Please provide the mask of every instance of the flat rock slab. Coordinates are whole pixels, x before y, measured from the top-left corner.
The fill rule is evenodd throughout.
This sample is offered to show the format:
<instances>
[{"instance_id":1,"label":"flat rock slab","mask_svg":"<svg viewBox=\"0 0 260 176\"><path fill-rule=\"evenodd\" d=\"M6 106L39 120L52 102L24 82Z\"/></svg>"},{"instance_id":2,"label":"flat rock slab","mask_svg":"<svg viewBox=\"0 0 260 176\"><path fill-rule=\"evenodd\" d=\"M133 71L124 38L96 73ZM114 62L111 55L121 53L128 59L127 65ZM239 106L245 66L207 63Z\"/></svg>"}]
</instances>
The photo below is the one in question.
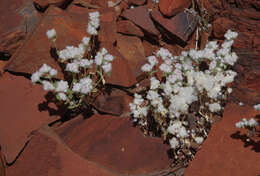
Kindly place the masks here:
<instances>
[{"instance_id":1,"label":"flat rock slab","mask_svg":"<svg viewBox=\"0 0 260 176\"><path fill-rule=\"evenodd\" d=\"M170 147L168 145L164 144L160 138L145 137L139 128L133 126L133 125L129 118L124 117L124 118L109 116L94 115L88 119L85 119L78 117L64 124L55 130L67 145L75 152L81 156L102 166L112 171L121 175L129 175L133 176L148 175L156 175L160 176L169 174L175 168L168 168L172 161L168 156L167 151Z\"/></svg>"},{"instance_id":2,"label":"flat rock slab","mask_svg":"<svg viewBox=\"0 0 260 176\"><path fill-rule=\"evenodd\" d=\"M131 69L133 74L135 77L136 78L141 74L142 74L141 68L146 62L145 52L141 39L138 39L140 38L134 36L130 36L122 35L118 34L117 39L117 48L118 50L130 64Z\"/></svg>"},{"instance_id":3,"label":"flat rock slab","mask_svg":"<svg viewBox=\"0 0 260 176\"><path fill-rule=\"evenodd\" d=\"M150 17L150 14L147 7L145 6L140 6L132 9L128 9L123 12L122 16L127 19L131 20L133 22L137 25L139 26L147 32L155 36L159 35L159 31L156 28L153 22Z\"/></svg>"},{"instance_id":4,"label":"flat rock slab","mask_svg":"<svg viewBox=\"0 0 260 176\"><path fill-rule=\"evenodd\" d=\"M197 26L199 19L198 17L191 14L187 12L181 12L179 13L175 16L169 19L164 17L163 16L159 11L154 10L151 13L152 18L166 30L170 35L166 35L170 38L176 38L176 37L180 39L184 42L186 42L189 38L189 37L194 31Z\"/></svg>"},{"instance_id":5,"label":"flat rock slab","mask_svg":"<svg viewBox=\"0 0 260 176\"><path fill-rule=\"evenodd\" d=\"M132 22L127 20L120 20L122 21L118 21L117 24L117 32L124 34L137 36L139 37L143 37L144 35L143 31L137 26Z\"/></svg>"},{"instance_id":6,"label":"flat rock slab","mask_svg":"<svg viewBox=\"0 0 260 176\"><path fill-rule=\"evenodd\" d=\"M32 32L35 26L39 21L40 17L33 5L33 2L30 0L1 0L0 3L0 23L2 24L0 27L0 52L2 52L8 55L12 55L15 51L23 42L26 35Z\"/></svg>"},{"instance_id":7,"label":"flat rock slab","mask_svg":"<svg viewBox=\"0 0 260 176\"><path fill-rule=\"evenodd\" d=\"M191 5L191 0L160 0L159 3L159 8L162 13L167 16L171 16L175 15L180 12L184 10L186 8L188 9Z\"/></svg>"},{"instance_id":8,"label":"flat rock slab","mask_svg":"<svg viewBox=\"0 0 260 176\"><path fill-rule=\"evenodd\" d=\"M46 93L41 86L37 85L33 85L29 80L21 76L14 76L6 72L0 79L0 95L1 99L0 104L0 110L1 114L0 119L0 140L2 151L5 156L7 162L11 163L22 149L29 138L30 133L35 130L39 128L43 124L47 124L52 122L58 119L58 116L50 116L47 111L39 112L38 105L44 101L44 96Z\"/></svg>"},{"instance_id":9,"label":"flat rock slab","mask_svg":"<svg viewBox=\"0 0 260 176\"><path fill-rule=\"evenodd\" d=\"M51 43L48 39L46 35L47 30L54 28L57 32L57 36L56 45L58 49L63 49L68 45L72 45L77 46L81 41L83 36L87 36L86 29L88 22L88 13L82 14L69 14L56 7L49 7L45 15L40 23L35 30L25 42L23 46L13 55L9 63L6 68L7 70L15 72L32 74L36 71L45 63L49 65L58 70L58 78L63 78L61 70L58 64L55 60L51 55Z\"/></svg>"},{"instance_id":10,"label":"flat rock slab","mask_svg":"<svg viewBox=\"0 0 260 176\"><path fill-rule=\"evenodd\" d=\"M17 160L14 165L13 165L7 169L7 175L10 176L58 176L71 176L75 175L80 176L116 176L116 174L113 174L100 167L94 163L82 158L69 149L57 135L48 127L43 127L38 131L34 133L34 135L28 144L25 149Z\"/></svg>"},{"instance_id":11,"label":"flat rock slab","mask_svg":"<svg viewBox=\"0 0 260 176\"><path fill-rule=\"evenodd\" d=\"M259 114L259 110L257 113L252 107L244 106L243 107L233 104L228 104L225 109L224 113L223 118L220 122L216 123L212 128L207 139L204 143L201 150L196 154L195 159L191 162L189 167L185 171L185 176L191 176L195 175L204 176L234 175L238 176L252 175L259 175L260 158L259 151L259 143L260 137L253 138L255 142L246 142L246 130L241 130L235 127L235 123L239 121L245 117L248 119L255 116L255 115ZM240 133L237 131L243 131Z\"/></svg>"}]
</instances>

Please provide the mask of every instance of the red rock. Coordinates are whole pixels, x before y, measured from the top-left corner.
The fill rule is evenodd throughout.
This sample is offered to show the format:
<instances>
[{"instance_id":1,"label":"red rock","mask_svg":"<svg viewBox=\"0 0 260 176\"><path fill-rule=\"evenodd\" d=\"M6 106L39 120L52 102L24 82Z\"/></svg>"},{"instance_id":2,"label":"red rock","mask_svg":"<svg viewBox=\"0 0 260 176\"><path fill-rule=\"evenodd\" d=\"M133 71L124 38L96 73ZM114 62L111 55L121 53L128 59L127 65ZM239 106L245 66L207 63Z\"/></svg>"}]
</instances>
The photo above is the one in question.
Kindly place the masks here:
<instances>
[{"instance_id":1,"label":"red rock","mask_svg":"<svg viewBox=\"0 0 260 176\"><path fill-rule=\"evenodd\" d=\"M104 47L105 48L109 51L108 52L114 56L114 59L112 63L112 68L111 75L105 77L108 84L119 85L119 86L128 87L133 85L134 83L135 85L135 78L134 73L131 72L131 67L130 62L122 56L118 50L114 47L112 43L104 42L102 44L101 42L100 48Z\"/></svg>"},{"instance_id":2,"label":"red rock","mask_svg":"<svg viewBox=\"0 0 260 176\"><path fill-rule=\"evenodd\" d=\"M63 8L67 6L70 1L71 0L33 0L34 4L35 2L36 7L42 10L46 9L47 7L51 5L54 6Z\"/></svg>"},{"instance_id":3,"label":"red rock","mask_svg":"<svg viewBox=\"0 0 260 176\"><path fill-rule=\"evenodd\" d=\"M185 12L182 12L173 17L169 19L168 18L164 18L159 11L155 11L154 9L151 14L152 18L157 22L166 30L163 34L169 37L173 39L177 37L177 38L183 40L181 41L186 42L189 38L189 37L193 32L197 26L199 19L198 17ZM170 34L167 35L167 31Z\"/></svg>"},{"instance_id":4,"label":"red rock","mask_svg":"<svg viewBox=\"0 0 260 176\"><path fill-rule=\"evenodd\" d=\"M136 37L132 36L118 35L117 40L117 48L118 50L129 63L133 74L136 78L137 77L142 73L141 68L141 67L146 61L144 48L140 39Z\"/></svg>"},{"instance_id":5,"label":"red rock","mask_svg":"<svg viewBox=\"0 0 260 176\"><path fill-rule=\"evenodd\" d=\"M0 60L0 76L2 76L4 72L4 68L7 63L7 61Z\"/></svg>"},{"instance_id":6,"label":"red rock","mask_svg":"<svg viewBox=\"0 0 260 176\"><path fill-rule=\"evenodd\" d=\"M142 42L144 49L146 58L147 57L153 55L154 52L160 49L159 48L158 46L153 44L150 42L146 40L142 40L144 41Z\"/></svg>"},{"instance_id":7,"label":"red rock","mask_svg":"<svg viewBox=\"0 0 260 176\"><path fill-rule=\"evenodd\" d=\"M255 152L259 151L259 143L257 144L260 138L258 137L252 138L255 140L255 144L252 142L246 142L245 136L246 132L237 128L235 127L235 123L239 121L244 117L249 118L253 117L258 113L252 109L254 108L248 106L240 107L234 104L228 104L225 109L223 119L219 122L215 124L210 132L208 137L204 143L203 142L202 148L196 155L194 160L190 163L189 167L185 171L185 176L197 175L201 176L230 175L242 176L249 175L259 175L260 156ZM240 135L238 131L243 131Z\"/></svg>"},{"instance_id":8,"label":"red rock","mask_svg":"<svg viewBox=\"0 0 260 176\"><path fill-rule=\"evenodd\" d=\"M123 91L118 89L112 88L112 90L109 90L99 95L93 104L97 110L103 113L105 113L117 116L128 113L130 111L129 106L130 101L131 103L131 97L127 95L127 93Z\"/></svg>"},{"instance_id":9,"label":"red rock","mask_svg":"<svg viewBox=\"0 0 260 176\"><path fill-rule=\"evenodd\" d=\"M231 29L235 28L235 23L231 20L230 20L227 18L218 18L213 22L212 26L213 24L213 33L214 37L218 38L219 39L224 39L224 34L228 31L226 30Z\"/></svg>"},{"instance_id":10,"label":"red rock","mask_svg":"<svg viewBox=\"0 0 260 176\"><path fill-rule=\"evenodd\" d=\"M191 5L191 0L160 0L159 3L159 8L162 13L167 16L171 16L175 15L180 12L184 10L185 8L189 8Z\"/></svg>"},{"instance_id":11,"label":"red rock","mask_svg":"<svg viewBox=\"0 0 260 176\"><path fill-rule=\"evenodd\" d=\"M23 46L14 54L9 63L5 68L10 71L17 72L32 74L41 67L41 65L45 63L57 69L58 69L58 78L63 78L62 74L61 69L58 64L55 60L51 55L50 51L51 47L51 43L48 39L46 35L47 30L55 28L57 35L56 45L58 49L63 49L68 45L72 45L77 46L81 41L83 36L87 36L86 29L88 22L88 13L82 14L68 14L67 12L55 7L50 7L45 14L41 22L37 27L33 33L28 38L25 42Z\"/></svg>"},{"instance_id":12,"label":"red rock","mask_svg":"<svg viewBox=\"0 0 260 176\"><path fill-rule=\"evenodd\" d=\"M122 118L110 116L105 116L95 115L85 120L82 118L77 118L59 127L56 131L59 135L70 148L79 155L104 167L119 175L131 175L135 176L140 175L156 175L160 176L169 174L175 168L168 168L171 161L168 156L167 151L170 146L163 144L161 138L144 137L139 128L135 128L130 121L129 118L124 117Z\"/></svg>"},{"instance_id":13,"label":"red rock","mask_svg":"<svg viewBox=\"0 0 260 176\"><path fill-rule=\"evenodd\" d=\"M0 3L0 23L5 25L0 25L0 53L4 53L9 56L13 54L18 47L23 43L25 36L31 33L38 22L40 17L35 9L31 0L1 0Z\"/></svg>"},{"instance_id":14,"label":"red rock","mask_svg":"<svg viewBox=\"0 0 260 176\"><path fill-rule=\"evenodd\" d=\"M128 0L128 4L131 5L139 5L137 6L144 5L145 4L147 0Z\"/></svg>"},{"instance_id":15,"label":"red rock","mask_svg":"<svg viewBox=\"0 0 260 176\"><path fill-rule=\"evenodd\" d=\"M108 9L103 9L99 12L101 13L100 18L100 28L98 38L100 42L105 42L114 43L116 40L117 32L116 19L117 17L115 12L113 8L106 8Z\"/></svg>"},{"instance_id":16,"label":"red rock","mask_svg":"<svg viewBox=\"0 0 260 176\"><path fill-rule=\"evenodd\" d=\"M117 24L117 32L124 34L137 36L139 37L143 37L144 35L143 31L133 23L131 21L125 20L120 20L122 21L118 21Z\"/></svg>"},{"instance_id":17,"label":"red rock","mask_svg":"<svg viewBox=\"0 0 260 176\"><path fill-rule=\"evenodd\" d=\"M156 28L153 22L150 18L148 8L144 6L140 6L132 9L128 9L124 11L122 15L123 17L128 19L135 23L135 24L139 26L146 31L151 34L156 36L159 35L159 31Z\"/></svg>"},{"instance_id":18,"label":"red rock","mask_svg":"<svg viewBox=\"0 0 260 176\"><path fill-rule=\"evenodd\" d=\"M30 139L29 134L34 130L38 129L42 124L46 123L50 123L58 119L58 116L50 116L46 110L41 112L38 108L39 104L45 101L44 95L47 93L38 85L32 85L31 81L23 77L19 76L14 76L6 72L0 79L0 95L1 99L0 104L0 110L1 114L0 123L0 139L3 153L8 163L11 163L22 149L27 141Z\"/></svg>"},{"instance_id":19,"label":"red rock","mask_svg":"<svg viewBox=\"0 0 260 176\"><path fill-rule=\"evenodd\" d=\"M49 127L45 126L35 133L32 138L20 156L17 160L12 166L7 169L7 175L10 176L26 175L27 176L46 176L46 174L49 176L55 176L59 175L66 176L71 176L75 175L80 176L87 176L85 175L94 176L118 176L102 168L96 164L83 158L76 154L68 148L60 138Z\"/></svg>"}]
</instances>

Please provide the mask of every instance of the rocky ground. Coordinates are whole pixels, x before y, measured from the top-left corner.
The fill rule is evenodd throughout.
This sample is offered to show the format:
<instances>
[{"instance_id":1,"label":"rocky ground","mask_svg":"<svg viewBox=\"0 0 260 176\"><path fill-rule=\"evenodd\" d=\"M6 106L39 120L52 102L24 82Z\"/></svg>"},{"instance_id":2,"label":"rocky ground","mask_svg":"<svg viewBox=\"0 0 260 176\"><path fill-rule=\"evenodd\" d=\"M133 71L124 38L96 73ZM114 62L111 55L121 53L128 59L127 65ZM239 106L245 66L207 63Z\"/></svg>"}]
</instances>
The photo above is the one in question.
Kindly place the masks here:
<instances>
[{"instance_id":1,"label":"rocky ground","mask_svg":"<svg viewBox=\"0 0 260 176\"><path fill-rule=\"evenodd\" d=\"M157 4L150 0L113 0L108 4L108 0L0 0L0 6L0 74L0 160L0 176L42 176L46 175L51 176L57 175L68 176L74 175L83 176L107 176L111 175L152 176L181 175L194 176L227 175L256 176L260 174L260 140L259 135L248 141L244 131L239 132L233 125L243 117L254 117L259 120L259 113L251 107L260 102L260 2L256 0L197 0L197 6L206 8L205 17L211 25L208 31L196 31L201 22L200 18L185 9L193 5L191 0L162 0ZM56 43L58 48L63 48L67 45L77 45L86 32L86 27L88 23L88 13L97 10L101 13L99 37L100 45L106 47L110 53L116 57L113 63L113 70L108 83L125 87L129 87L135 84L140 78L140 67L153 52L163 46L176 55L185 50L196 47L196 39L199 39L197 47L204 47L207 40L224 40L224 33L229 29L237 31L239 35L234 44L234 49L240 58L234 68L238 74L233 85L233 92L227 103L222 120L214 125L208 137L189 166L185 168L181 165L170 167L172 162L167 153L169 146L162 143L161 139L143 136L139 128L133 126L128 116L129 109L128 105L132 98L126 92L119 89L109 94L100 95L93 104L99 113L91 114L83 114L67 121L61 119L67 112L46 101L45 93L39 85L32 85L29 76L45 63L59 70L59 66L51 56L50 43L46 36L46 31L52 28L56 29L58 36ZM238 102L243 102L244 106L239 106ZM57 78L63 78L61 73Z\"/></svg>"}]
</instances>

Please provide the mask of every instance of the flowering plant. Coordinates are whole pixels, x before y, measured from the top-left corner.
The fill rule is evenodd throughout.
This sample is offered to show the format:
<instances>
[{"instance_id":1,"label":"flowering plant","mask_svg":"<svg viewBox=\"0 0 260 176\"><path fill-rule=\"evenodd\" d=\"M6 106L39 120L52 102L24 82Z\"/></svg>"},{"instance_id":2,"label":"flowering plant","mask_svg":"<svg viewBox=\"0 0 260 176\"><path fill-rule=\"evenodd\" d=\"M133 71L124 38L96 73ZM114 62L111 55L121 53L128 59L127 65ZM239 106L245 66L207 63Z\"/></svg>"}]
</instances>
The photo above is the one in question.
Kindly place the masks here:
<instances>
[{"instance_id":1,"label":"flowering plant","mask_svg":"<svg viewBox=\"0 0 260 176\"><path fill-rule=\"evenodd\" d=\"M167 49L162 48L153 56L148 57L148 63L142 66L142 71L146 73L150 79L150 85L145 87L139 86L141 91L135 94L133 102L129 104L133 121L140 125L145 135L161 136L166 143L170 144L172 154L177 162L181 160L186 161L193 158L197 148L204 140L207 136L211 125L216 117L221 116L223 109L224 101L232 91L229 83L233 82L236 72L232 71L232 67L235 63L237 59L237 55L231 51L231 47L238 33L228 30L225 36L226 39L221 46L215 41L209 41L204 50L197 50L191 49L189 52L183 51L180 56L173 56Z\"/></svg>"},{"instance_id":2,"label":"flowering plant","mask_svg":"<svg viewBox=\"0 0 260 176\"><path fill-rule=\"evenodd\" d=\"M66 80L58 80L53 77L57 75L57 71L46 64L43 64L39 70L32 74L31 79L33 83L38 83L42 84L44 90L49 91L56 95L57 100L63 103L70 109L75 109L81 107L85 101L86 96L90 96L94 93L103 88L105 84L104 74L110 75L112 68L111 62L113 61L114 57L104 48L97 52L97 45L96 47L99 24L99 12L93 12L89 14L89 20L87 28L87 32L92 36L90 37L84 37L78 47L72 46L68 46L62 50L57 50L58 60L65 70L66 75ZM55 29L47 30L47 37L55 44L56 38L57 38Z\"/></svg>"}]
</instances>

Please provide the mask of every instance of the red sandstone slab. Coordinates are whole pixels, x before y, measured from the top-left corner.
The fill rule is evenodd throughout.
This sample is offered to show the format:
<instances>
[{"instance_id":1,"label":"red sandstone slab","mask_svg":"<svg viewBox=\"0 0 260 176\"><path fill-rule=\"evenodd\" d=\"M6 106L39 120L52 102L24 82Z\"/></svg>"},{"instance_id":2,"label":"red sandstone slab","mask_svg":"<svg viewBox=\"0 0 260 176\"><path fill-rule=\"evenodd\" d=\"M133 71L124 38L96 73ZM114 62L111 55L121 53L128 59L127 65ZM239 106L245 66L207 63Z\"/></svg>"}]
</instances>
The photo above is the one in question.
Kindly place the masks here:
<instances>
[{"instance_id":1,"label":"red sandstone slab","mask_svg":"<svg viewBox=\"0 0 260 176\"><path fill-rule=\"evenodd\" d=\"M255 144L251 146L249 141L247 148L244 143L246 139L242 135L247 134L245 130L241 130L235 127L235 123L239 121L245 117L248 119L255 116L260 111L256 112L252 107L244 106L240 106L233 104L228 104L225 109L223 119L219 122L215 124L212 128L208 137L203 145L201 150L196 154L195 159L191 162L189 167L185 171L185 176L195 176L193 175L205 176L234 175L238 176L255 175L259 175L260 158L259 151L259 143L260 137L252 138L255 140ZM240 135L239 133L236 134L237 131L242 131Z\"/></svg>"},{"instance_id":2,"label":"red sandstone slab","mask_svg":"<svg viewBox=\"0 0 260 176\"><path fill-rule=\"evenodd\" d=\"M25 38L25 36L31 33L35 26L39 21L39 17L40 17L33 5L33 2L30 0L1 0L0 3L0 24L1 22L0 29L0 52L4 53L8 55L12 55L15 51L23 42Z\"/></svg>"},{"instance_id":3,"label":"red sandstone slab","mask_svg":"<svg viewBox=\"0 0 260 176\"><path fill-rule=\"evenodd\" d=\"M140 6L132 9L128 9L124 11L122 15L123 17L128 19L135 23L135 24L139 26L149 33L156 36L159 35L159 31L156 28L152 20L151 20L149 12L147 7L145 6Z\"/></svg>"},{"instance_id":4,"label":"red sandstone slab","mask_svg":"<svg viewBox=\"0 0 260 176\"><path fill-rule=\"evenodd\" d=\"M117 32L129 35L135 35L133 36L143 37L144 35L143 31L133 23L131 21L125 20L120 20L122 21L118 21L117 24Z\"/></svg>"},{"instance_id":5,"label":"red sandstone slab","mask_svg":"<svg viewBox=\"0 0 260 176\"><path fill-rule=\"evenodd\" d=\"M40 112L37 106L44 101L44 96L46 93L41 86L37 85L32 85L31 81L21 76L14 76L6 72L3 77L0 78L0 95L1 99L0 104L0 110L1 114L0 119L0 140L2 148L2 151L8 163L12 162L18 154L22 149L29 138L30 133L34 130L38 129L42 124L50 123L58 119L58 116L50 116L48 112L44 111Z\"/></svg>"},{"instance_id":6,"label":"red sandstone slab","mask_svg":"<svg viewBox=\"0 0 260 176\"><path fill-rule=\"evenodd\" d=\"M48 127L42 127L39 131L35 132L32 138L21 155L13 165L7 169L7 175L10 176L47 176L45 175L52 176L118 176L100 167L96 164L85 159L76 154L68 148L58 136Z\"/></svg>"},{"instance_id":7,"label":"red sandstone slab","mask_svg":"<svg viewBox=\"0 0 260 176\"><path fill-rule=\"evenodd\" d=\"M191 0L160 0L159 3L159 8L162 13L167 16L171 16L175 15L180 12L184 10L186 8L188 9L191 5Z\"/></svg>"},{"instance_id":8,"label":"red sandstone slab","mask_svg":"<svg viewBox=\"0 0 260 176\"><path fill-rule=\"evenodd\" d=\"M197 26L199 19L197 16L193 16L193 15L187 12L181 12L179 13L175 16L169 19L164 17L163 16L159 11L154 10L151 13L152 18L159 24L168 32L175 37L177 37L183 41L184 42L188 42L186 41L190 38L189 37L194 31ZM170 37L172 36L167 36Z\"/></svg>"},{"instance_id":9,"label":"red sandstone slab","mask_svg":"<svg viewBox=\"0 0 260 176\"><path fill-rule=\"evenodd\" d=\"M129 62L132 72L136 79L140 74L142 74L141 68L146 62L145 51L143 45L141 41L138 37L133 36L129 36L123 35L118 34L117 39L117 49L124 57Z\"/></svg>"},{"instance_id":10,"label":"red sandstone slab","mask_svg":"<svg viewBox=\"0 0 260 176\"><path fill-rule=\"evenodd\" d=\"M55 60L51 55L50 51L51 47L51 43L48 39L46 35L47 30L54 28L57 32L57 36L56 45L58 49L62 49L69 45L73 45L77 46L81 41L83 36L87 36L86 29L88 22L88 13L82 14L75 14L71 13L69 14L56 7L49 7L45 15L40 23L36 29L31 35L25 42L23 46L13 55L10 62L7 66L6 69L10 71L31 74L37 70L45 63L59 70L58 77L61 78L63 77L61 70L58 64Z\"/></svg>"},{"instance_id":11,"label":"red sandstone slab","mask_svg":"<svg viewBox=\"0 0 260 176\"><path fill-rule=\"evenodd\" d=\"M95 115L85 120L82 118L78 117L59 127L56 131L59 135L70 148L81 156L102 166L112 171L121 175L129 175L133 176L148 175L155 175L162 176L168 174L175 169L169 167L172 161L169 158L167 152L170 146L163 144L160 138L145 137L139 128L133 126L132 122L126 117L121 118L119 117Z\"/></svg>"}]
</instances>

